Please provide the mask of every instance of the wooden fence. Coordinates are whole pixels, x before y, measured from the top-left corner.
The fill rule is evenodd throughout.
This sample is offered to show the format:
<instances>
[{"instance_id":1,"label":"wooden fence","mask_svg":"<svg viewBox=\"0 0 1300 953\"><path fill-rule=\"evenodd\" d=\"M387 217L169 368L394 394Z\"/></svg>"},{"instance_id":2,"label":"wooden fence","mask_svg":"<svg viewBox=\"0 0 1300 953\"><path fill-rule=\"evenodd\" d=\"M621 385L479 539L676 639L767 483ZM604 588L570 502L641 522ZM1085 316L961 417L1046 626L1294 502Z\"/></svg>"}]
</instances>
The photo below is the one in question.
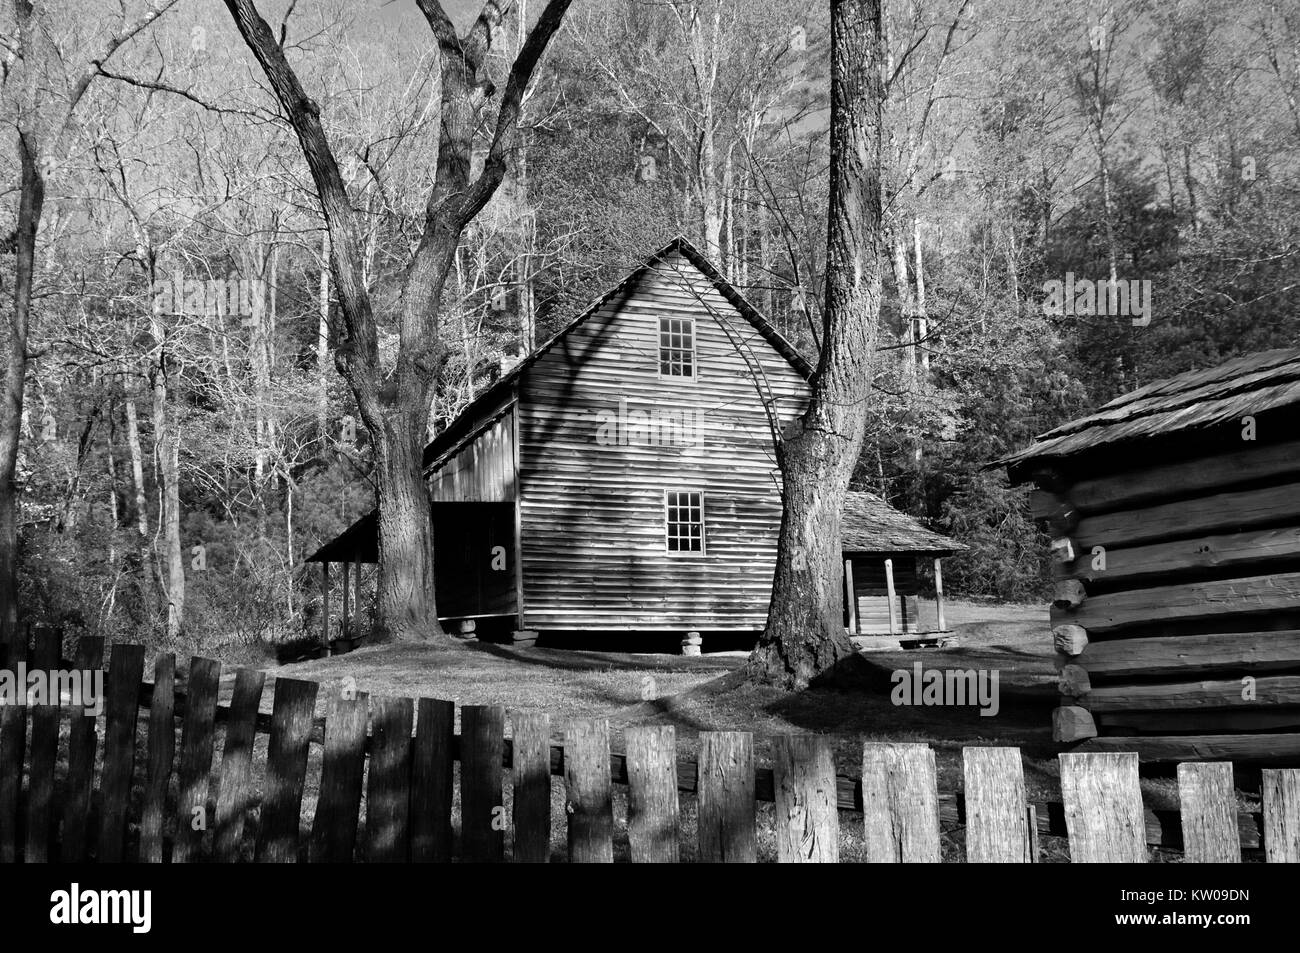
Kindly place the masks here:
<instances>
[{"instance_id":1,"label":"wooden fence","mask_svg":"<svg viewBox=\"0 0 1300 953\"><path fill-rule=\"evenodd\" d=\"M1029 804L1018 749L974 746L963 750L964 792L959 795L938 792L934 752L924 744L865 744L859 776L837 776L828 739L816 734L775 738L772 768L756 768L753 737L745 732L701 732L697 758L678 760L672 726L633 727L625 731L626 753L612 753L607 721L575 718L563 726L563 744L553 744L550 718L537 712L513 713L509 740L501 706L463 706L457 735L452 701L334 696L326 719L314 718L320 685L302 680L276 678L272 713L259 712L265 673L237 669L230 704L218 705L221 665L209 659L193 658L185 691L177 691L175 657L158 656L152 684L144 680L144 648L122 643L113 648L105 682L105 711L98 717L56 705L0 705L0 861L296 861L500 861L508 857L526 863L552 859L552 778L563 777L568 859L579 863L613 860L615 785L627 786L627 855L635 862L754 862L758 857L760 800L774 803L775 853L782 862L836 862L844 828L862 839L864 860L875 862L940 862L942 829L964 828L967 860L1028 863L1039 859L1039 834L1066 836L1072 861L1147 861L1150 846L1181 848L1189 861L1241 861L1245 849L1260 849L1268 862L1300 862L1300 770L1264 770L1260 812L1239 811L1229 763L1182 764L1177 771L1181 813L1144 809L1138 782L1138 756L1130 753L1069 753L1060 755L1062 802ZM101 639L81 639L73 662L61 662L58 634L39 631L32 651L12 652L0 667L13 670L25 654L28 670L99 669L105 652ZM302 822L311 745L321 746L318 793L310 825ZM694 795L697 844L681 843L680 793ZM258 758L257 736L266 734L265 759ZM511 783L510 816L506 817L505 777ZM59 754L66 720L66 760ZM215 760L219 724L225 739Z\"/></svg>"}]
</instances>

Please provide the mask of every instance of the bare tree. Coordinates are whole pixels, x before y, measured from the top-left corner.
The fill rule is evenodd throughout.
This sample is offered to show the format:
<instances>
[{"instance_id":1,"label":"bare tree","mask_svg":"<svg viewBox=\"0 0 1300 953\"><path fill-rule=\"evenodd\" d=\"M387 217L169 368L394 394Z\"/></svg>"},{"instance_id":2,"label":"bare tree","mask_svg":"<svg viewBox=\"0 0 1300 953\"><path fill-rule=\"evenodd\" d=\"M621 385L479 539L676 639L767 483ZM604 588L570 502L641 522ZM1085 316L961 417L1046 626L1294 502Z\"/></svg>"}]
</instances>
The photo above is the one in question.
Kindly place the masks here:
<instances>
[{"instance_id":1,"label":"bare tree","mask_svg":"<svg viewBox=\"0 0 1300 953\"><path fill-rule=\"evenodd\" d=\"M488 1L465 37L460 37L438 0L416 0L434 35L440 55L441 128L435 180L426 205L423 231L402 279L399 312L399 344L395 370L387 379L381 370L374 311L362 270L360 227L320 120L319 107L309 98L284 53L285 28L278 38L250 0L225 0L239 30L266 75L299 140L315 186L329 234L331 265L344 326L338 337L335 362L352 391L373 442L379 503L379 567L377 631L380 638L408 639L440 633L435 606L433 537L428 499L422 476L422 460L433 393L447 349L439 335L440 299L463 232L492 197L501 182L516 134L522 98L541 56L561 22L571 0L550 0L511 65L481 172L472 175L473 146L484 105L496 93L486 70L494 34L513 4Z\"/></svg>"},{"instance_id":2,"label":"bare tree","mask_svg":"<svg viewBox=\"0 0 1300 953\"><path fill-rule=\"evenodd\" d=\"M78 51L78 59L56 40L57 12L43 7L38 11L32 0L11 0L8 19L14 32L5 41L7 58L0 76L0 94L16 134L20 178L16 228L3 241L4 250L16 254L16 266L9 320L0 325L0 482L0 644L12 640L17 628L17 490L15 482L29 354L28 341L34 287L36 246L45 200L46 180L70 147L75 132L73 117L91 85L114 54L179 1L167 0L147 7L139 16L129 19L124 3L119 24L92 49Z\"/></svg>"}]
</instances>

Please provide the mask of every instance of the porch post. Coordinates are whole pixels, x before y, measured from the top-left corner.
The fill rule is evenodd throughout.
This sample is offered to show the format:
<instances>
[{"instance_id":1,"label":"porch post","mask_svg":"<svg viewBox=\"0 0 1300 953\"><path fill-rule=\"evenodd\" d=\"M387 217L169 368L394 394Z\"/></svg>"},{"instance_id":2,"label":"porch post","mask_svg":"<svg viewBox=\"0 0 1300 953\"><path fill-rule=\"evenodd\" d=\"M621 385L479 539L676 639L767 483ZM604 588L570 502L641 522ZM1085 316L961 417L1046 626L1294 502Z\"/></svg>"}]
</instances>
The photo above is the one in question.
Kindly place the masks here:
<instances>
[{"instance_id":1,"label":"porch post","mask_svg":"<svg viewBox=\"0 0 1300 953\"><path fill-rule=\"evenodd\" d=\"M943 588L941 566L941 558L934 558L934 571L938 625L938 630L941 632L946 631L946 627L944 611L944 603Z\"/></svg>"},{"instance_id":2,"label":"porch post","mask_svg":"<svg viewBox=\"0 0 1300 953\"><path fill-rule=\"evenodd\" d=\"M345 639L350 637L350 622L351 614L349 581L350 577L350 565L345 559L342 563L342 586L343 596L341 616L341 637Z\"/></svg>"},{"instance_id":3,"label":"porch post","mask_svg":"<svg viewBox=\"0 0 1300 953\"><path fill-rule=\"evenodd\" d=\"M860 628L858 622L856 600L854 596L854 585L851 559L844 559L845 596L847 601L849 628L853 634L860 634Z\"/></svg>"},{"instance_id":4,"label":"porch post","mask_svg":"<svg viewBox=\"0 0 1300 953\"><path fill-rule=\"evenodd\" d=\"M888 600L890 636L896 635L898 627L898 607L894 580L892 559L887 558L884 562Z\"/></svg>"},{"instance_id":5,"label":"porch post","mask_svg":"<svg viewBox=\"0 0 1300 953\"><path fill-rule=\"evenodd\" d=\"M325 560L322 564L322 642L328 646L330 638L330 614L329 610L330 596L329 562Z\"/></svg>"}]
</instances>

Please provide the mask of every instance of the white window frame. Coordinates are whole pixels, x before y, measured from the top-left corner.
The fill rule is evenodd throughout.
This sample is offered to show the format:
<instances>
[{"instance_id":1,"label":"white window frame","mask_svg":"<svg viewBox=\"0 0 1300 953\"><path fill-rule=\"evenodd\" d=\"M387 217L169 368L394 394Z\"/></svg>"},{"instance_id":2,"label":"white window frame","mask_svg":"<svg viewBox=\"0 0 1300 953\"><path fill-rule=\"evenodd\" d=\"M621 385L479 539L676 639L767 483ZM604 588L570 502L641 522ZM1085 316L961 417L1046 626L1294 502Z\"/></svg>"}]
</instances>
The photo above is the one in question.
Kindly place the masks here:
<instances>
[{"instance_id":1,"label":"white window frame","mask_svg":"<svg viewBox=\"0 0 1300 953\"><path fill-rule=\"evenodd\" d=\"M706 521L706 493L701 489L690 487L682 488L666 488L663 492L664 537L665 553L670 556L697 557L706 555L707 542ZM670 540L674 538L680 540L688 537L670 535L670 529L673 524L669 519L669 502L670 494L694 494L699 496L699 508L700 548L695 550L671 549ZM683 523L679 520L676 525L696 525L693 523ZM693 508L688 501L686 508ZM679 510L683 504L678 503Z\"/></svg>"},{"instance_id":2,"label":"white window frame","mask_svg":"<svg viewBox=\"0 0 1300 953\"><path fill-rule=\"evenodd\" d=\"M660 314L656 331L657 335L657 366L659 379L667 381L692 381L699 379L699 371L697 337L697 320L693 317L678 317ZM689 376L663 373L664 361L663 325L664 321L673 322L683 322L689 329L691 346L690 347L691 373ZM670 350L684 352L686 348L674 348ZM670 330L668 334L676 333Z\"/></svg>"}]
</instances>

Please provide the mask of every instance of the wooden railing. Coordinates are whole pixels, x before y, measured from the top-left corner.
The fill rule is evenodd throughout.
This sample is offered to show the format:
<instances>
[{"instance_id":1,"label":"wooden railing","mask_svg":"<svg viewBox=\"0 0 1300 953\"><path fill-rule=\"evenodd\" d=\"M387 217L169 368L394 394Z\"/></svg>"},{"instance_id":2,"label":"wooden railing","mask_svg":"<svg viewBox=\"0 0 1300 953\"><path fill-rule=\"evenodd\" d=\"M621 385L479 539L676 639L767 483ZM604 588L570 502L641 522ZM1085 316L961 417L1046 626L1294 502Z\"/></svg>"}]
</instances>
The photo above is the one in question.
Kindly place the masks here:
<instances>
[{"instance_id":1,"label":"wooden railing","mask_svg":"<svg viewBox=\"0 0 1300 953\"><path fill-rule=\"evenodd\" d=\"M102 716L56 705L0 705L0 861L441 861L546 861L552 858L552 778L563 777L567 857L576 862L612 860L615 846L614 785L627 786L626 854L632 861L757 861L761 802L775 803L775 855L782 862L836 862L844 829L861 836L863 860L893 862L939 862L942 831L963 831L969 861L1030 862L1040 859L1039 834L1066 836L1073 861L1146 861L1151 846L1182 850L1189 861L1240 861L1245 848L1273 862L1300 861L1300 769L1264 770L1261 812L1238 810L1231 764L1180 764L1178 775L1181 812L1145 809L1138 783L1138 756L1130 753L1069 753L1060 755L1062 802L1032 803L1027 799L1020 752L1015 748L969 747L963 750L964 792L939 794L933 752L926 744L864 744L860 775L837 775L827 736L799 735L774 738L772 767L756 767L752 734L703 731L695 758L678 758L672 726L633 727L624 731L625 752L612 752L607 720L574 718L563 725L563 744L553 743L551 720L542 712L512 712L509 740L503 707L463 706L459 735L452 701L352 695L331 697L328 718L315 718L320 685L296 679L276 678L270 715L259 711L266 673L238 668L229 704L218 704L222 665L194 657L184 691L177 691L175 658L159 655L152 684L144 680L144 648L123 643L112 648ZM41 631L31 651L11 652L0 668L99 670L105 650L101 639L82 639L71 663L61 662L58 633ZM315 809L304 813L312 745L321 749ZM682 806L693 807L695 844L683 844ZM66 758L61 758L61 728L67 723Z\"/></svg>"}]
</instances>

